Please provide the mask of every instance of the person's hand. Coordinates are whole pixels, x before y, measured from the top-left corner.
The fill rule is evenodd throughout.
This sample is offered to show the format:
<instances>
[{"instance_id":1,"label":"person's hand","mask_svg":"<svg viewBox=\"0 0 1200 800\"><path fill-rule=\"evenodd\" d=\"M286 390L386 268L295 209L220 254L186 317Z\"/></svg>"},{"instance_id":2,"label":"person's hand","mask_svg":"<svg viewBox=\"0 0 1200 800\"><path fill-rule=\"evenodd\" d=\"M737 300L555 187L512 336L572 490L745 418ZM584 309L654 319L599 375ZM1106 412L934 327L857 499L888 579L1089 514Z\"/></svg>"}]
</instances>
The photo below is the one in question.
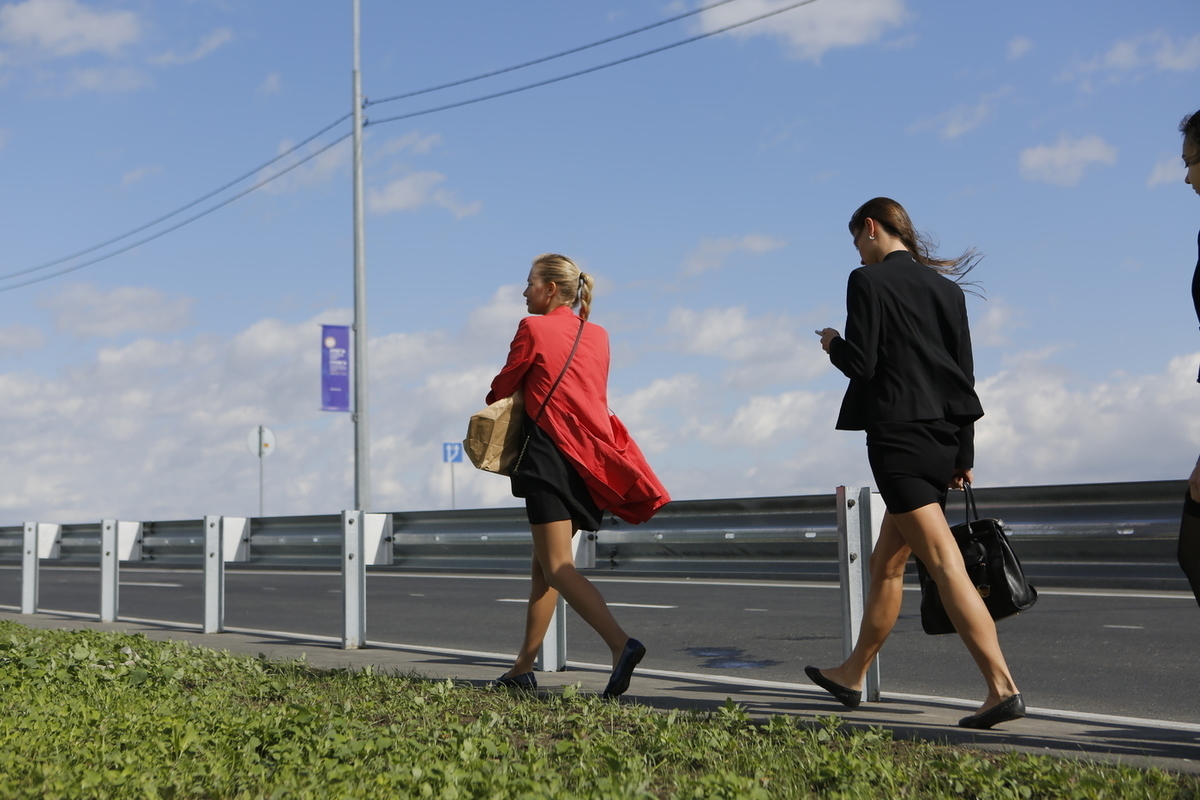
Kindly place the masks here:
<instances>
[{"instance_id":1,"label":"person's hand","mask_svg":"<svg viewBox=\"0 0 1200 800\"><path fill-rule=\"evenodd\" d=\"M1200 461L1199 459L1189 478L1189 493L1193 501L1200 502Z\"/></svg>"},{"instance_id":2,"label":"person's hand","mask_svg":"<svg viewBox=\"0 0 1200 800\"><path fill-rule=\"evenodd\" d=\"M953 490L963 490L965 483L973 484L973 471L970 467L966 469L955 469L949 485Z\"/></svg>"},{"instance_id":3,"label":"person's hand","mask_svg":"<svg viewBox=\"0 0 1200 800\"><path fill-rule=\"evenodd\" d=\"M840 337L840 333L836 329L830 328L825 328L814 332L820 337L820 342L823 350L828 354L830 345L833 339Z\"/></svg>"}]
</instances>

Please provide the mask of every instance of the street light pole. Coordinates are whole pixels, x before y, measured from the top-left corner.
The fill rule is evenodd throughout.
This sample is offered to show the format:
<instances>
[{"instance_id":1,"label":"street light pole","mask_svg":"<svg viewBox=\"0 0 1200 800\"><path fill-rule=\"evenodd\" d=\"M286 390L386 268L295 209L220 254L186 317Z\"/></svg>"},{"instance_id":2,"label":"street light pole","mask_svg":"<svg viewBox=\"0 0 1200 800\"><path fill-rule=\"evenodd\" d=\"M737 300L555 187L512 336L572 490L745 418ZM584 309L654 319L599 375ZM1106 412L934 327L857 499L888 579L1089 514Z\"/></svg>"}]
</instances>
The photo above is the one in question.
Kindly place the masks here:
<instances>
[{"instance_id":1,"label":"street light pole","mask_svg":"<svg viewBox=\"0 0 1200 800\"><path fill-rule=\"evenodd\" d=\"M370 505L370 464L368 410L368 347L364 231L363 157L362 152L363 104L360 67L360 0L353 0L353 157L354 295L354 406L355 446L355 510L367 511Z\"/></svg>"}]
</instances>

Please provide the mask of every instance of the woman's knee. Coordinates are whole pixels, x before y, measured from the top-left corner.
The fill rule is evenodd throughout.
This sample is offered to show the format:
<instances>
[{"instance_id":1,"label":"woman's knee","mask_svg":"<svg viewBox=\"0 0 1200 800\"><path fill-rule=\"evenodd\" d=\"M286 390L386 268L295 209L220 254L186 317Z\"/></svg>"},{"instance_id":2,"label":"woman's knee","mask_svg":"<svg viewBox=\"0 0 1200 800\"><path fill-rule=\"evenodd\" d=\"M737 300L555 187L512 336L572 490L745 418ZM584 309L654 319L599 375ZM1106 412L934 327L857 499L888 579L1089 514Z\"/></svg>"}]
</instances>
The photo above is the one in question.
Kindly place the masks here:
<instances>
[{"instance_id":1,"label":"woman's knee","mask_svg":"<svg viewBox=\"0 0 1200 800\"><path fill-rule=\"evenodd\" d=\"M554 589L561 591L563 585L579 575L573 563L568 562L564 562L552 566L548 568L544 565L542 571L547 584Z\"/></svg>"}]
</instances>

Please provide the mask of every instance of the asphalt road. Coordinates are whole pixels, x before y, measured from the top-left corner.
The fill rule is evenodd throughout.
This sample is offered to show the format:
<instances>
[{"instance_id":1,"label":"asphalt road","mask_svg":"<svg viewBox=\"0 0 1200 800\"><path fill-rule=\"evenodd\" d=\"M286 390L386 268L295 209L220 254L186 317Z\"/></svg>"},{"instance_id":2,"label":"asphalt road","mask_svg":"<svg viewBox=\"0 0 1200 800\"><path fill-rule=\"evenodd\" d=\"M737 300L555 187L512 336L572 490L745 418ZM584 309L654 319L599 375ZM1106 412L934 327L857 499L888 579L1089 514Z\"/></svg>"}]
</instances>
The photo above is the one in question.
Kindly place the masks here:
<instances>
[{"instance_id":1,"label":"asphalt road","mask_svg":"<svg viewBox=\"0 0 1200 800\"><path fill-rule=\"evenodd\" d=\"M1001 642L1012 670L1030 706L1200 723L1200 609L1190 594L1171 592L1116 592L1042 589L1041 601L1032 611L1000 623ZM648 645L647 667L801 683L805 664L830 665L841 661L840 601L837 586L777 582L607 578L596 581L624 627ZM527 579L455 575L421 576L390 573L368 576L367 636L369 640L504 653L515 652L522 630ZM230 572L226 573L226 622L227 626L341 636L341 576L335 573ZM964 698L983 698L983 682L957 636L927 637L920 629L917 592L907 592L902 616L881 657L883 689L887 691ZM202 576L199 572L138 570L121 573L120 614L126 617L193 623L202 621ZM41 568L40 609L98 613L100 573L95 569ZM568 659L604 664L608 652L585 624L568 612ZM20 605L20 569L0 567L0 605Z\"/></svg>"}]
</instances>

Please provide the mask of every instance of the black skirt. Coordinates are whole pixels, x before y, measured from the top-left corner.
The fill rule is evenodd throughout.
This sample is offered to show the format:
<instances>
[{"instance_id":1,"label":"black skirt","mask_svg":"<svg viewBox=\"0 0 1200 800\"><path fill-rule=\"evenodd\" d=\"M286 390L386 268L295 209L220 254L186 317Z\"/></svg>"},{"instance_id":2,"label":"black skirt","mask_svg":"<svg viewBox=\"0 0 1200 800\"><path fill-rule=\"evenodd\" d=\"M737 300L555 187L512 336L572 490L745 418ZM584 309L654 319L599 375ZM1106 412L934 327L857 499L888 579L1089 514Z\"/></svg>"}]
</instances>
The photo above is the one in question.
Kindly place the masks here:
<instances>
[{"instance_id":1,"label":"black skirt","mask_svg":"<svg viewBox=\"0 0 1200 800\"><path fill-rule=\"evenodd\" d=\"M919 420L915 421L874 423L866 428L868 458L876 484L890 513L904 513L935 502L944 509L950 481L954 474L959 445L959 426L945 420Z\"/></svg>"},{"instance_id":2,"label":"black skirt","mask_svg":"<svg viewBox=\"0 0 1200 800\"><path fill-rule=\"evenodd\" d=\"M584 481L547 434L525 414L522 432L529 439L525 451L511 480L513 496L525 499L528 521L532 524L543 524L570 519L576 530L597 531L601 526L602 512L595 503Z\"/></svg>"}]
</instances>

